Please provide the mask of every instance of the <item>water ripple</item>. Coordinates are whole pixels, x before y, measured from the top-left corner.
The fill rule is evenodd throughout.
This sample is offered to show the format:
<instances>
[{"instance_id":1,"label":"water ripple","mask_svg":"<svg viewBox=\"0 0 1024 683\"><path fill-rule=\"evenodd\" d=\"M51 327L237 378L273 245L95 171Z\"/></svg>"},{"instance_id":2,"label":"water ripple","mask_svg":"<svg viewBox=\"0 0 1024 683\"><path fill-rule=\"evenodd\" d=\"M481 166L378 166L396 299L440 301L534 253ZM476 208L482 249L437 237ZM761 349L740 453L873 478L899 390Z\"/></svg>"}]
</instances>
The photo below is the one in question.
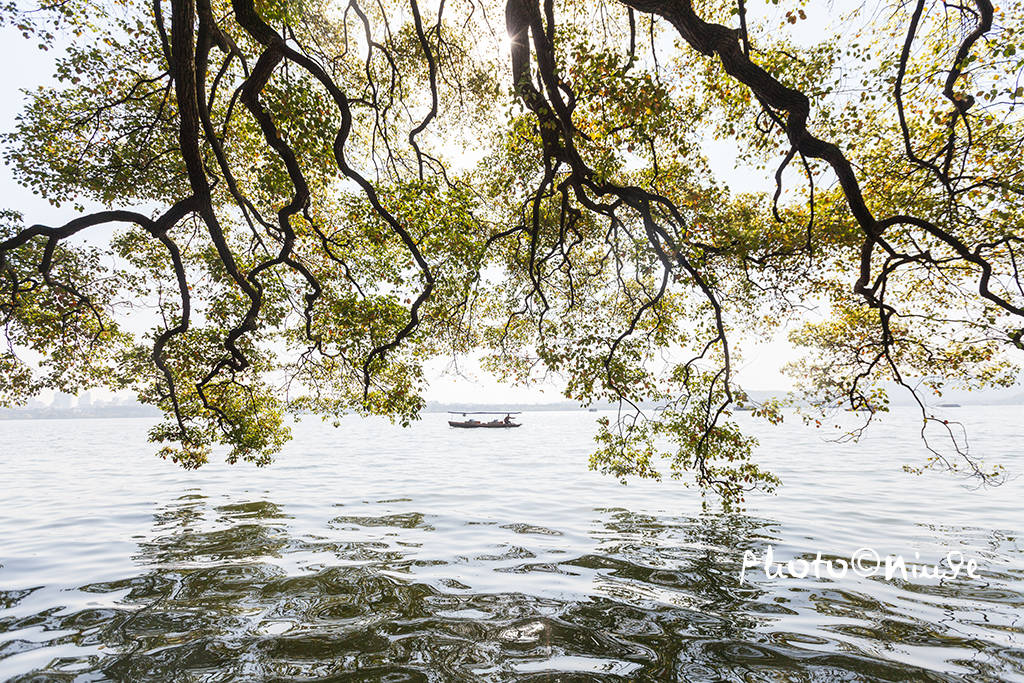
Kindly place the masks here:
<instances>
[{"instance_id":1,"label":"water ripple","mask_svg":"<svg viewBox=\"0 0 1024 683\"><path fill-rule=\"evenodd\" d=\"M541 428L510 441L497 435L464 435L423 424L411 450L403 433L378 423L349 421L347 442L320 426L301 426L295 450L269 471L219 466L188 474L147 456L143 421L85 421L50 425L50 451L34 444L31 423L0 425L20 456L0 463L14 484L0 517L5 542L0 569L0 677L15 680L120 680L585 681L604 680L771 681L1024 680L1024 548L1014 527L1020 486L979 498L950 480L932 479L930 491L887 470L892 445L860 448L856 464L805 436L765 452L789 484L779 497L756 500L747 514L703 513L692 495L668 484L619 486L584 470L590 423L584 414L537 415L533 423L558 429L566 446L554 458ZM979 580L773 579L754 569L741 581L742 553L774 546L780 559L843 558L863 543L885 552L919 553L924 563L952 546L980 560ZM114 427L139 448L110 462L105 446ZM977 505L922 512L940 489L952 500L973 495ZM832 458L838 479L821 482L810 455ZM374 443L374 459L366 461L366 443Z\"/></svg>"}]
</instances>

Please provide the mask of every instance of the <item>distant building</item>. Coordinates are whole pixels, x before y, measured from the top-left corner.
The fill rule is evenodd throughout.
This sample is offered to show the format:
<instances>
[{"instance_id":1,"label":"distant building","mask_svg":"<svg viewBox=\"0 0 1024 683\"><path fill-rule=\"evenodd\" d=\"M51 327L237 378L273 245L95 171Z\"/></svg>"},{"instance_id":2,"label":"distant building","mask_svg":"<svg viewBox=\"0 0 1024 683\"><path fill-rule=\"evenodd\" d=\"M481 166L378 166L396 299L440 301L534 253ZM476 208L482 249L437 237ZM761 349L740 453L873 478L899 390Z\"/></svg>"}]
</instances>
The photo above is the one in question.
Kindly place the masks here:
<instances>
[{"instance_id":1,"label":"distant building","mask_svg":"<svg viewBox=\"0 0 1024 683\"><path fill-rule=\"evenodd\" d=\"M73 397L69 394L62 392L56 392L53 399L52 406L55 409L67 409L71 407Z\"/></svg>"},{"instance_id":2,"label":"distant building","mask_svg":"<svg viewBox=\"0 0 1024 683\"><path fill-rule=\"evenodd\" d=\"M79 408L86 408L92 406L92 398L90 392L86 391L79 396L77 404Z\"/></svg>"}]
</instances>

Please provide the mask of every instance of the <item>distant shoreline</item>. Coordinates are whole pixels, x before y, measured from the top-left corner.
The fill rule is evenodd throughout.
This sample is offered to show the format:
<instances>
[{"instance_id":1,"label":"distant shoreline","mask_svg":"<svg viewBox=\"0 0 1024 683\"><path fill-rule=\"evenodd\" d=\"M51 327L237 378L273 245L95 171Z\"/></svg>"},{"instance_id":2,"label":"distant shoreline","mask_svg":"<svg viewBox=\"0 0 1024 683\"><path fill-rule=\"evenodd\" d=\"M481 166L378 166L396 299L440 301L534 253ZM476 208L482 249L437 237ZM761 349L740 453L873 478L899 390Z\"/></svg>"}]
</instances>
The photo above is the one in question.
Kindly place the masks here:
<instances>
[{"instance_id":1,"label":"distant shoreline","mask_svg":"<svg viewBox=\"0 0 1024 683\"><path fill-rule=\"evenodd\" d=\"M48 407L0 409L0 421L7 420L37 420L70 419L125 418L156 418L161 416L161 412L153 406L136 404L132 405L96 406L85 408L69 408L65 409Z\"/></svg>"},{"instance_id":2,"label":"distant shoreline","mask_svg":"<svg viewBox=\"0 0 1024 683\"><path fill-rule=\"evenodd\" d=\"M163 415L156 407L140 404L117 405L59 408L49 406L0 409L0 421L23 420L95 419L122 418L158 418ZM464 411L511 412L538 412L601 411L616 410L618 405L607 403L585 406L572 402L564 401L555 403L539 404L508 403L504 404L482 404L429 402L421 412L425 414L460 413ZM972 402L961 401L955 405L936 404L932 407L938 409L949 409L1004 405L1024 405L1024 395L1006 399ZM770 398L781 394L768 392L749 392L754 405ZM655 404L640 404L643 409L656 409ZM911 403L893 402L892 407L907 406ZM303 416L315 417L312 413Z\"/></svg>"}]
</instances>

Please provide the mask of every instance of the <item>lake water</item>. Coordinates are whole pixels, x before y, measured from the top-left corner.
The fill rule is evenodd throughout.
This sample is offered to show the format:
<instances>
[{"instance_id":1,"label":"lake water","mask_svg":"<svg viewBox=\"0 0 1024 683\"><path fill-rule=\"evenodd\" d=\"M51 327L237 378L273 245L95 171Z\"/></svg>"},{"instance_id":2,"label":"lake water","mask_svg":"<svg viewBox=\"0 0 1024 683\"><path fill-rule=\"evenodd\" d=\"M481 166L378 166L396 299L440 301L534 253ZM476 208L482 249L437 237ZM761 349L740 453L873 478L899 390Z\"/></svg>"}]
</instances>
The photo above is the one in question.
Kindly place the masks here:
<instances>
[{"instance_id":1,"label":"lake water","mask_svg":"<svg viewBox=\"0 0 1024 683\"><path fill-rule=\"evenodd\" d=\"M519 430L453 430L435 413L406 431L377 420L344 419L340 430L311 419L296 426L295 439L269 469L214 464L192 473L155 458L145 439L148 419L0 421L0 679L47 680L535 680L1024 680L1024 477L983 491L947 474L908 475L900 467L925 458L921 444L898 415L871 429L860 444L835 444L793 418L781 428L753 425L762 442L758 455L784 482L777 496L750 496L744 513L702 512L698 493L673 481L621 484L586 469L596 415L587 412L525 413ZM931 566L952 549L978 560L977 578L886 580L879 576L771 578L760 568L739 576L745 549L761 556L771 546L776 559L848 558L861 546ZM972 449L1024 474L1024 407L951 408L971 427Z\"/></svg>"}]
</instances>

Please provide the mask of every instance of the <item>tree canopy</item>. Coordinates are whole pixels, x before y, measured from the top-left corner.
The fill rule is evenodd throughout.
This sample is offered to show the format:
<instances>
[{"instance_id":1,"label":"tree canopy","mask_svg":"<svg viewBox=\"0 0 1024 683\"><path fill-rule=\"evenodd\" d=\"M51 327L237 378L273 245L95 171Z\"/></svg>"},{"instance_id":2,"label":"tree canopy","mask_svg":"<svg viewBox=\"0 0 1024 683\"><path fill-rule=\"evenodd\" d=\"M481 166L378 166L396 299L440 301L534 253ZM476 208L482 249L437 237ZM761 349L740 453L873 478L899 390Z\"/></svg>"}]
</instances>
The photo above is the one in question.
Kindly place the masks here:
<instances>
[{"instance_id":1,"label":"tree canopy","mask_svg":"<svg viewBox=\"0 0 1024 683\"><path fill-rule=\"evenodd\" d=\"M869 417L887 406L889 389L907 389L919 401L922 429L946 434L929 463L991 477L950 424L932 415L927 399L951 382L972 387L1013 383L1024 344L1022 102L1024 7L1018 2L920 0L813 7L799 0L608 0L438 0L64 0L49 5L4 4L2 20L57 55L54 81L29 92L15 128L3 136L5 160L20 184L76 214L63 225L43 226L7 210L0 228L0 310L6 343L0 354L0 404L21 402L42 390L131 389L166 415L150 434L163 455L191 468L205 462L216 445L227 446L230 459L266 463L288 438L288 412L382 414L406 424L423 408L429 359L478 353L499 377L525 383L556 373L572 400L618 402L618 419L603 420L592 466L619 477L685 475L735 501L748 489L777 482L752 459L754 442L730 416L745 395L734 379L736 338L766 337L788 324L807 353L790 368L818 420L845 407ZM775 192L756 191L711 168L708 141L735 146L739 159L774 181ZM779 421L778 405L761 405L757 415Z\"/></svg>"}]
</instances>

